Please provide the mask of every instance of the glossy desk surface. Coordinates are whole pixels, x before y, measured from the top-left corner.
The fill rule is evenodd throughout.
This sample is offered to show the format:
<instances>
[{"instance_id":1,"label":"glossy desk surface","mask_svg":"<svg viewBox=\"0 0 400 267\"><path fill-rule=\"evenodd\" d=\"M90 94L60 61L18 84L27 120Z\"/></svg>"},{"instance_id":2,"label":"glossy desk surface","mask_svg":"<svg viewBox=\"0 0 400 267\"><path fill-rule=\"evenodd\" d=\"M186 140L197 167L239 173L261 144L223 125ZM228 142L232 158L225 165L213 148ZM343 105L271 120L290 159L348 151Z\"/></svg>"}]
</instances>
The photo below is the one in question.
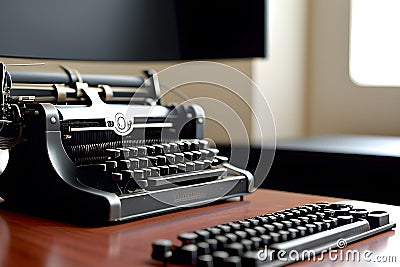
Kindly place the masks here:
<instances>
[{"instance_id":1,"label":"glossy desk surface","mask_svg":"<svg viewBox=\"0 0 400 267\"><path fill-rule=\"evenodd\" d=\"M175 244L179 244L176 238L179 233L209 227L214 225L293 207L299 205L321 201L336 202L343 199L259 189L251 195L245 197L243 201L227 201L217 204L185 210L115 225L93 228L78 226L44 219L5 210L0 210L0 266L96 266L130 267L137 266L163 266L160 262L151 259L151 243L156 239L171 239ZM353 260L339 259L335 260L335 255L330 256L326 254L324 261L312 262L300 262L293 265L318 266L322 265L329 266L400 266L400 234L390 231L347 246L344 250L357 250L361 253L372 252L371 261L367 262L361 258L359 263ZM391 220L400 224L400 207L391 206L362 202L353 204L375 210L386 210L390 212ZM396 260L398 264L372 262L385 260Z\"/></svg>"}]
</instances>

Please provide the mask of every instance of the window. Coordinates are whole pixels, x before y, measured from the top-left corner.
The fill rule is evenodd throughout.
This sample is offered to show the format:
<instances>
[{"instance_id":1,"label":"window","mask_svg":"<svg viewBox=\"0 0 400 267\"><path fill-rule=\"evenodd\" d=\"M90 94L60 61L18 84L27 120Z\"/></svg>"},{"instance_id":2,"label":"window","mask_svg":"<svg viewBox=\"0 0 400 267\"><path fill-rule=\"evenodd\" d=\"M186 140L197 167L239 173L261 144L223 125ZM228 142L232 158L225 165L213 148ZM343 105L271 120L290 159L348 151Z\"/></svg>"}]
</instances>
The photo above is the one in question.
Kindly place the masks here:
<instances>
[{"instance_id":1,"label":"window","mask_svg":"<svg viewBox=\"0 0 400 267\"><path fill-rule=\"evenodd\" d=\"M351 4L350 43L350 75L354 82L363 85L396 86L400 86L400 0L352 0Z\"/></svg>"}]
</instances>

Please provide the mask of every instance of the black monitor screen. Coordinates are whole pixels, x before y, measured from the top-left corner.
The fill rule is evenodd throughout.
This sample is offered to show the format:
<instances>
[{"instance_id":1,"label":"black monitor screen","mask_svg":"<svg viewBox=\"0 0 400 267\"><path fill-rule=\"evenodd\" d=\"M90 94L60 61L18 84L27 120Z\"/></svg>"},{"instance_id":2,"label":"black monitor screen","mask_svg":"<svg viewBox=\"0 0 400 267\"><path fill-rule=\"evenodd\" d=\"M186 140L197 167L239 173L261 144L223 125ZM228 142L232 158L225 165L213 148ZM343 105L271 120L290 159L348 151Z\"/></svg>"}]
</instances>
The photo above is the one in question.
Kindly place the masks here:
<instances>
[{"instance_id":1,"label":"black monitor screen","mask_svg":"<svg viewBox=\"0 0 400 267\"><path fill-rule=\"evenodd\" d=\"M215 0L57 0L38 0L34 1L16 0L6 0L1 3L0 26L1 24L0 56L57 59L86 60L136 61L159 60L180 60L226 58L266 57L266 0L243 0L237 1Z\"/></svg>"}]
</instances>

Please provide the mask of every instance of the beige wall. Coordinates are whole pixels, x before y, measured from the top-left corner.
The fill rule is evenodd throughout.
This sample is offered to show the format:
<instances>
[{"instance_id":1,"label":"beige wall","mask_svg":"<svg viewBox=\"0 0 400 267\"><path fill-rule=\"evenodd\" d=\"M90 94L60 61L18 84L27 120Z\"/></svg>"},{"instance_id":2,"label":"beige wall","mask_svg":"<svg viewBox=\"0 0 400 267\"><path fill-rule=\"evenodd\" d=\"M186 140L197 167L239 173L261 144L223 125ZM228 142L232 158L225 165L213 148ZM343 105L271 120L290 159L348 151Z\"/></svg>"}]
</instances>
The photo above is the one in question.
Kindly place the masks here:
<instances>
[{"instance_id":1,"label":"beige wall","mask_svg":"<svg viewBox=\"0 0 400 267\"><path fill-rule=\"evenodd\" d=\"M307 40L308 34L307 30L308 2L305 0L269 0L269 21L268 38L269 43L267 59L258 59L253 61L253 76L254 80L262 90L268 101L275 119L276 129L278 138L289 138L301 136L305 135L305 121L307 73ZM263 117L263 103L260 99L253 97L253 106L257 116ZM260 136L254 129L253 137L256 142L260 139ZM269 129L264 129L264 131L269 131Z\"/></svg>"}]
</instances>

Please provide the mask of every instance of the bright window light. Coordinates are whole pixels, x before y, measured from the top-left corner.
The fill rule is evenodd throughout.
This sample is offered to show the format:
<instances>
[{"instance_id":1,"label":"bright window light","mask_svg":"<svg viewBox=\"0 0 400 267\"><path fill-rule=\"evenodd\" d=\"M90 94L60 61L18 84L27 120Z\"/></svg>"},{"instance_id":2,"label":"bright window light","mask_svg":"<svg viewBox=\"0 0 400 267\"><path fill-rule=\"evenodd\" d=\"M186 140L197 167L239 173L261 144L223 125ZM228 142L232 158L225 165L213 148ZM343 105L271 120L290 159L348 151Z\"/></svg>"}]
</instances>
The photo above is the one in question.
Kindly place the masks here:
<instances>
[{"instance_id":1,"label":"bright window light","mask_svg":"<svg viewBox=\"0 0 400 267\"><path fill-rule=\"evenodd\" d=\"M400 0L352 0L351 5L350 53L350 75L354 82L361 85L372 86L400 86Z\"/></svg>"}]
</instances>

